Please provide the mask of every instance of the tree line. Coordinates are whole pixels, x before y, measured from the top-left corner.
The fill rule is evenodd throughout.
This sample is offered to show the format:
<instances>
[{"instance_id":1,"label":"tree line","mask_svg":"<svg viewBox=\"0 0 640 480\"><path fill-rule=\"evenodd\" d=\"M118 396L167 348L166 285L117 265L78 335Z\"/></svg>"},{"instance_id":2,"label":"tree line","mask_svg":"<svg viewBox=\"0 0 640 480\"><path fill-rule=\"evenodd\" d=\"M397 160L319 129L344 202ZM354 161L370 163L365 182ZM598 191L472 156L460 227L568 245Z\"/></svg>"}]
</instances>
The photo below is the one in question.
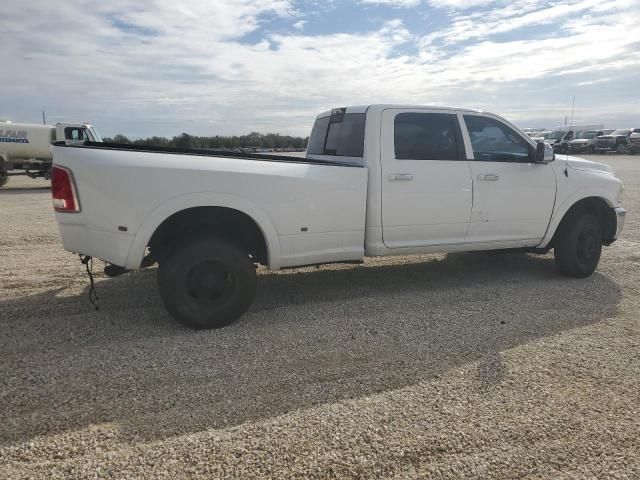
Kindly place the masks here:
<instances>
[{"instance_id":1,"label":"tree line","mask_svg":"<svg viewBox=\"0 0 640 480\"><path fill-rule=\"evenodd\" d=\"M296 137L271 133L263 134L256 132L252 132L246 135L234 136L196 136L185 133L169 138L155 136L141 139L132 140L123 135L119 134L111 138L104 138L104 142L165 147L207 149L263 148L272 149L305 149L309 138Z\"/></svg>"}]
</instances>

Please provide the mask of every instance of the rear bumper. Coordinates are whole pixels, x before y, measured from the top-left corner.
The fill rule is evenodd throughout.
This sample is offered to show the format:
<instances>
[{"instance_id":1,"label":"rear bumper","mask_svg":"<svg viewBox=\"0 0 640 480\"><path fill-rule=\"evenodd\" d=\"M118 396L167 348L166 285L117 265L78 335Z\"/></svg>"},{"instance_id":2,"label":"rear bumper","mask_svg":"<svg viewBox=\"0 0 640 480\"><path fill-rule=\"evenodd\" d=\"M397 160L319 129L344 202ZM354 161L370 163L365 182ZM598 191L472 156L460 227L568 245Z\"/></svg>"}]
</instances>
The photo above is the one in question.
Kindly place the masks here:
<instances>
[{"instance_id":1,"label":"rear bumper","mask_svg":"<svg viewBox=\"0 0 640 480\"><path fill-rule=\"evenodd\" d=\"M92 230L84 225L66 223L62 223L58 217L58 226L64 249L71 252L90 256L120 266L125 266L129 251L135 235L119 232L109 232ZM70 215L57 213L56 216Z\"/></svg>"},{"instance_id":2,"label":"rear bumper","mask_svg":"<svg viewBox=\"0 0 640 480\"><path fill-rule=\"evenodd\" d=\"M614 241L618 239L623 229L626 217L626 211L623 207L618 207L614 209L616 216L616 228L614 236L612 240Z\"/></svg>"}]
</instances>

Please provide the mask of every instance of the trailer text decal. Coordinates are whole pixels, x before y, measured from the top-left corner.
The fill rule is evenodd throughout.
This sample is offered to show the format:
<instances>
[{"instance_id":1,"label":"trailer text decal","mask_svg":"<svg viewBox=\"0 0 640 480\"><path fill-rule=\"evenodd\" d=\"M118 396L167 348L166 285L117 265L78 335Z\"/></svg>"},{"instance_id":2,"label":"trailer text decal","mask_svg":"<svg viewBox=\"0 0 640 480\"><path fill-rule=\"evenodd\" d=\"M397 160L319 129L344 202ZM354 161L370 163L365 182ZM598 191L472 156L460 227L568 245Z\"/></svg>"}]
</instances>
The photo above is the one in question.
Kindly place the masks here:
<instances>
[{"instance_id":1,"label":"trailer text decal","mask_svg":"<svg viewBox=\"0 0 640 480\"><path fill-rule=\"evenodd\" d=\"M3 130L0 129L0 143L29 143L27 136L27 131Z\"/></svg>"}]
</instances>

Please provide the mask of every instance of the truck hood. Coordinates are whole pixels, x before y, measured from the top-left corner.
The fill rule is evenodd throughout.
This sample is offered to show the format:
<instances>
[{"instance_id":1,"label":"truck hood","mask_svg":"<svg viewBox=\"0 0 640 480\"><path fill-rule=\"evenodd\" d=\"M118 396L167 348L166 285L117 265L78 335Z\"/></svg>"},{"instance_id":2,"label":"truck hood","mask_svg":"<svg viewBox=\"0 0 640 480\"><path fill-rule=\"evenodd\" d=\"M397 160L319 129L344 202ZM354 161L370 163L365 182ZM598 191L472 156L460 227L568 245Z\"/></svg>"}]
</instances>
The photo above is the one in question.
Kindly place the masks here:
<instances>
[{"instance_id":1,"label":"truck hood","mask_svg":"<svg viewBox=\"0 0 640 480\"><path fill-rule=\"evenodd\" d=\"M592 141L591 139L581 138L579 139L575 139L570 141L569 143L572 144L586 144Z\"/></svg>"},{"instance_id":2,"label":"truck hood","mask_svg":"<svg viewBox=\"0 0 640 480\"><path fill-rule=\"evenodd\" d=\"M560 161L567 162L569 167L575 170L592 171L603 172L612 174L613 172L610 166L602 163L592 161L577 157L563 155L555 157Z\"/></svg>"}]
</instances>

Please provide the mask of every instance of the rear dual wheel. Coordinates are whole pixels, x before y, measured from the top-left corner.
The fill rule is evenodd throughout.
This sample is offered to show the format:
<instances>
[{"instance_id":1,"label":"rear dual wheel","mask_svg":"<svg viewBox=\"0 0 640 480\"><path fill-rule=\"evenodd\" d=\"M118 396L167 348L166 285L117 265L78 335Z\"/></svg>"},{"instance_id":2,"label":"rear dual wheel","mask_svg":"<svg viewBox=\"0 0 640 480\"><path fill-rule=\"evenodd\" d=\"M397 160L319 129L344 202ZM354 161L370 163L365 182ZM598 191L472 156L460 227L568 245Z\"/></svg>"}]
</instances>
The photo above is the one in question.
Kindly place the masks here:
<instances>
[{"instance_id":1,"label":"rear dual wheel","mask_svg":"<svg viewBox=\"0 0 640 480\"><path fill-rule=\"evenodd\" d=\"M180 245L160 263L158 271L158 281L161 298L169 313L179 322L196 329L211 329L224 327L235 321L247 311L255 296L257 280L255 267L248 254L231 244L215 238L198 238Z\"/></svg>"}]
</instances>

